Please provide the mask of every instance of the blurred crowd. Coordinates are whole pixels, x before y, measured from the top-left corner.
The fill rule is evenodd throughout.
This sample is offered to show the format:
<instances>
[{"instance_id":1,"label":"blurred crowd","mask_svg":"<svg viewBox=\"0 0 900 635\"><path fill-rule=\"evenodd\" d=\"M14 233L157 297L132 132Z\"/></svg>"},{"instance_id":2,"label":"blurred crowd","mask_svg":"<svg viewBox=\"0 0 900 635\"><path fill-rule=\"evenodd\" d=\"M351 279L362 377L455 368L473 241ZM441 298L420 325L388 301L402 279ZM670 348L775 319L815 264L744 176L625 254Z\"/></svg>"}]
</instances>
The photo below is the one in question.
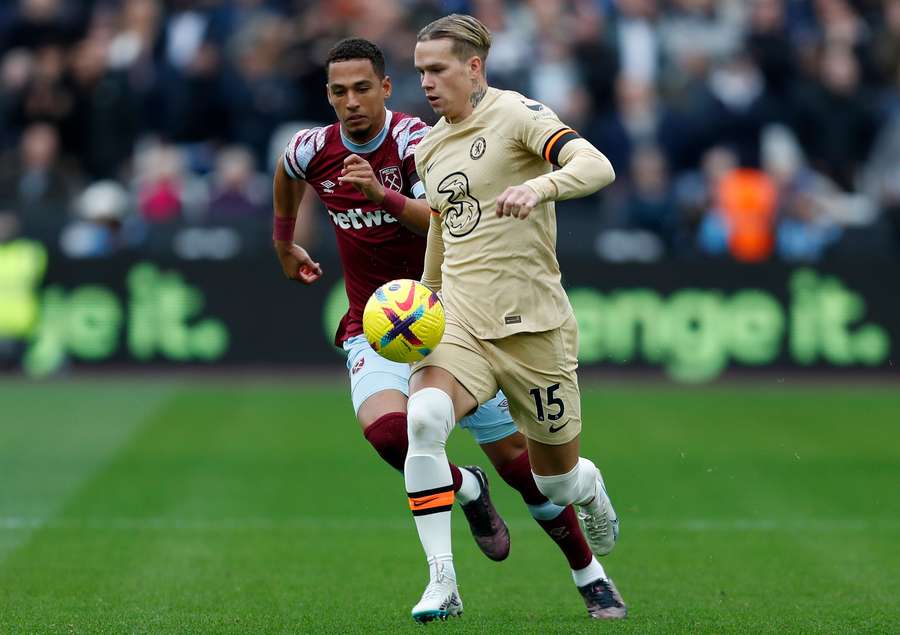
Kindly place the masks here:
<instances>
[{"instance_id":1,"label":"blurred crowd","mask_svg":"<svg viewBox=\"0 0 900 635\"><path fill-rule=\"evenodd\" d=\"M395 91L388 106L435 121L421 93L412 58L416 31L437 16L456 11L475 14L494 32L494 42L487 65L490 84L520 91L548 105L611 159L619 178L601 195L559 206L560 248L569 240L610 261L716 257L752 262L768 260L811 261L844 255L900 255L900 0L321 0L8 0L0 8L0 241L23 235L41 238L74 256L95 257L127 251L150 253L173 251L184 258L226 258L267 246L270 232L271 171L280 150L294 129L334 120L324 93L326 51L340 38L355 34L382 45ZM324 239L324 222L313 206L299 226L305 241Z\"/></svg>"}]
</instances>

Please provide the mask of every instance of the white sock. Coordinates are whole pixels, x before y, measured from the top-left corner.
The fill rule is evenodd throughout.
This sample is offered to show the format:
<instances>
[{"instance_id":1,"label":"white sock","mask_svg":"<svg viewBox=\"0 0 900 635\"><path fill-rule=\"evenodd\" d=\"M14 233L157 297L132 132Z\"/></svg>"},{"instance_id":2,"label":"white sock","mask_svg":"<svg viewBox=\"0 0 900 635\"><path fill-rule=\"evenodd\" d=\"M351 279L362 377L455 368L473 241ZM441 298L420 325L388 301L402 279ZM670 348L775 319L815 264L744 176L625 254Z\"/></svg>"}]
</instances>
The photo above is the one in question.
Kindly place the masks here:
<instances>
[{"instance_id":1,"label":"white sock","mask_svg":"<svg viewBox=\"0 0 900 635\"><path fill-rule=\"evenodd\" d=\"M428 387L415 393L409 399L407 416L409 444L404 470L404 479L418 533L427 559L431 559L440 556L443 561L450 560L452 566L451 529L451 511L454 498L451 474L445 451L446 440L455 423L453 404L449 395L440 389Z\"/></svg>"},{"instance_id":2,"label":"white sock","mask_svg":"<svg viewBox=\"0 0 900 635\"><path fill-rule=\"evenodd\" d=\"M446 455L436 457L426 456L408 455L405 464L404 473L411 508L420 539L427 558L431 558L438 555L452 553L450 513L453 501L452 479ZM443 504L438 507L430 506L438 501L437 496L444 499L450 504ZM424 509L417 511L416 504L421 504Z\"/></svg>"},{"instance_id":3,"label":"white sock","mask_svg":"<svg viewBox=\"0 0 900 635\"><path fill-rule=\"evenodd\" d=\"M573 502L577 505L583 505L593 500L598 493L597 476L598 470L595 465L588 459L580 457L576 468L578 471L578 482L574 494Z\"/></svg>"},{"instance_id":4,"label":"white sock","mask_svg":"<svg viewBox=\"0 0 900 635\"><path fill-rule=\"evenodd\" d=\"M446 554L438 554L428 559L430 577L430 581L435 581L439 575L443 575L456 581L456 577L452 554L448 553Z\"/></svg>"},{"instance_id":5,"label":"white sock","mask_svg":"<svg viewBox=\"0 0 900 635\"><path fill-rule=\"evenodd\" d=\"M579 458L578 462L572 470L564 474L546 476L533 473L534 480L539 490L553 503L563 507L570 504L583 505L591 501L597 493L597 468L589 459Z\"/></svg>"},{"instance_id":6,"label":"white sock","mask_svg":"<svg viewBox=\"0 0 900 635\"><path fill-rule=\"evenodd\" d=\"M464 505L478 498L481 492L481 486L476 476L471 472L464 468L459 468L462 476L462 483L459 490L456 493L456 498L460 503Z\"/></svg>"},{"instance_id":7,"label":"white sock","mask_svg":"<svg viewBox=\"0 0 900 635\"><path fill-rule=\"evenodd\" d=\"M572 570L572 577L577 587L582 587L600 578L606 579L607 577L604 568L594 556L591 561L586 567L576 570Z\"/></svg>"}]
</instances>

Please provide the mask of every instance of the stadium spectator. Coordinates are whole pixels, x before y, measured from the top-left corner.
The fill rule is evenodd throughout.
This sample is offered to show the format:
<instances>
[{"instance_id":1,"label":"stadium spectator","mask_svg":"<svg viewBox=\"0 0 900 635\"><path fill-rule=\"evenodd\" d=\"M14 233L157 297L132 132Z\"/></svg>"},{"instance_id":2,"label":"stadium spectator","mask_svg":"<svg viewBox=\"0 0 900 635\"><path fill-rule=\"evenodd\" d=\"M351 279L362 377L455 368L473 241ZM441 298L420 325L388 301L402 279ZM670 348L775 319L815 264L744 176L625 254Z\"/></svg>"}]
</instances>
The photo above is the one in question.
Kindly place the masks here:
<instances>
[{"instance_id":1,"label":"stadium spectator","mask_svg":"<svg viewBox=\"0 0 900 635\"><path fill-rule=\"evenodd\" d=\"M727 229L729 250L735 259L744 262L759 262L768 258L772 251L774 239L774 226L778 192L775 184L771 177L762 171L750 168L739 168L731 171L722 177L715 192L717 208L722 215Z\"/></svg>"},{"instance_id":2,"label":"stadium spectator","mask_svg":"<svg viewBox=\"0 0 900 635\"><path fill-rule=\"evenodd\" d=\"M254 171L254 160L252 154L243 147L236 146L224 149L218 154L216 170L209 204L209 217L218 220L235 220L268 217L271 209L270 190L268 179Z\"/></svg>"},{"instance_id":3,"label":"stadium spectator","mask_svg":"<svg viewBox=\"0 0 900 635\"><path fill-rule=\"evenodd\" d=\"M31 125L23 132L18 153L10 153L0 161L0 208L11 209L18 217L23 231L27 234L42 237L56 236L60 227L66 219L69 206L76 191L73 171L64 167L60 152L60 143L58 131L48 124L37 123Z\"/></svg>"},{"instance_id":4,"label":"stadium spectator","mask_svg":"<svg viewBox=\"0 0 900 635\"><path fill-rule=\"evenodd\" d=\"M717 146L705 152L702 162L702 169L684 174L679 181L676 188L676 195L682 216L688 224L696 226L697 246L701 254L711 256L724 256L728 251L729 229L725 215L720 208L717 196L721 181L738 167L738 159L736 153L724 146Z\"/></svg>"},{"instance_id":5,"label":"stadium spectator","mask_svg":"<svg viewBox=\"0 0 900 635\"><path fill-rule=\"evenodd\" d=\"M743 46L759 69L765 82L766 89L772 97L780 102L786 108L791 84L797 72L794 54L788 32L786 10L784 0L753 0L750 4L747 28Z\"/></svg>"},{"instance_id":6,"label":"stadium spectator","mask_svg":"<svg viewBox=\"0 0 900 635\"><path fill-rule=\"evenodd\" d=\"M49 44L64 44L73 42L81 27L82 13L81 3L61 0L19 0L2 38L3 49L22 47L32 49Z\"/></svg>"},{"instance_id":7,"label":"stadium spectator","mask_svg":"<svg viewBox=\"0 0 900 635\"><path fill-rule=\"evenodd\" d=\"M883 15L874 37L873 48L873 53L878 75L878 83L886 88L883 92L897 94L897 88L900 83L900 0L885 0L883 4ZM891 101L889 94L886 100L888 107ZM900 101L895 98L894 103Z\"/></svg>"},{"instance_id":8,"label":"stadium spectator","mask_svg":"<svg viewBox=\"0 0 900 635\"><path fill-rule=\"evenodd\" d=\"M894 115L900 107L900 0L747 0L509 0L392 0L381 3L271 0L13 0L0 4L0 153L15 153L25 129L44 122L58 131L61 155L77 159L77 171L90 179L111 178L128 187L137 179L144 196L140 209L153 219L195 225L206 208L203 190L216 188L218 153L236 144L251 150L254 172L269 169L276 130L288 121L330 121L331 108L322 96L324 51L347 34L364 34L383 46L394 88L393 107L433 121L411 59L416 30L428 21L454 10L474 13L496 34L488 69L494 85L527 93L545 102L606 153L624 176L630 169L634 149L648 144L660 148L677 195L676 238L667 251L673 256L690 256L698 243L707 255L722 247L721 216L696 202L708 185L700 167L710 148L737 152L738 167L759 168L761 140L771 123L785 123L800 140L806 167L850 196L833 196L847 206L835 223L858 234L880 232L878 223L895 215ZM621 200L642 196L622 179L613 194L562 205L559 237L563 242L595 223L598 208L618 208ZM179 155L176 182L187 183L189 206L174 186L146 185L145 147L156 138ZM590 248L592 240L580 240L578 249Z\"/></svg>"},{"instance_id":9,"label":"stadium spectator","mask_svg":"<svg viewBox=\"0 0 900 635\"><path fill-rule=\"evenodd\" d=\"M814 0L813 6L822 34L822 39L826 46L835 46L849 48L857 54L863 53L868 45L872 31L849 0Z\"/></svg>"},{"instance_id":10,"label":"stadium spectator","mask_svg":"<svg viewBox=\"0 0 900 635\"><path fill-rule=\"evenodd\" d=\"M759 138L765 123L778 119L777 106L769 100L762 74L749 55L741 53L733 56L712 70L708 79L708 86L718 106L715 131L714 135L718 142L728 145L735 150L742 165L751 166L759 166Z\"/></svg>"},{"instance_id":11,"label":"stadium spectator","mask_svg":"<svg viewBox=\"0 0 900 635\"><path fill-rule=\"evenodd\" d=\"M633 152L630 170L630 185L627 189L627 197L623 205L623 214L626 228L643 230L654 234L666 247L671 248L675 243L678 226L677 209L665 157L656 146L640 146Z\"/></svg>"},{"instance_id":12,"label":"stadium spectator","mask_svg":"<svg viewBox=\"0 0 900 635\"><path fill-rule=\"evenodd\" d=\"M206 190L204 185L185 170L183 155L176 147L164 144L153 144L140 152L136 161L136 178L138 209L141 217L151 223L165 223L172 222L180 218L197 219L205 208L206 200Z\"/></svg>"},{"instance_id":13,"label":"stadium spectator","mask_svg":"<svg viewBox=\"0 0 900 635\"><path fill-rule=\"evenodd\" d=\"M688 55L701 55L706 58L722 58L732 54L740 43L740 17L736 11L733 3L714 0L672 0L671 9L660 21L660 41L665 59L673 59Z\"/></svg>"},{"instance_id":14,"label":"stadium spectator","mask_svg":"<svg viewBox=\"0 0 900 635\"><path fill-rule=\"evenodd\" d=\"M27 82L18 93L11 97L16 100L9 113L12 125L21 128L31 123L43 121L52 123L58 126L64 123L71 112L74 101L72 91L65 83L66 63L66 49L56 44L50 44L34 50L31 72Z\"/></svg>"},{"instance_id":15,"label":"stadium spectator","mask_svg":"<svg viewBox=\"0 0 900 635\"><path fill-rule=\"evenodd\" d=\"M32 53L25 49L14 49L0 59L0 117L5 124L13 124L15 120L15 113L24 90L33 72L34 60ZM2 125L0 129L0 151L14 146L19 132L15 125Z\"/></svg>"},{"instance_id":16,"label":"stadium spectator","mask_svg":"<svg viewBox=\"0 0 900 635\"><path fill-rule=\"evenodd\" d=\"M607 28L609 20L590 2L577 2L577 12L573 30L573 41L572 54L575 59L583 88L591 102L587 105L590 110L589 115L594 117L608 113L614 107L615 79L619 71L619 55L614 45L610 42Z\"/></svg>"},{"instance_id":17,"label":"stadium spectator","mask_svg":"<svg viewBox=\"0 0 900 635\"><path fill-rule=\"evenodd\" d=\"M109 256L139 244L143 240L145 232L142 224L130 214L130 198L125 188L116 181L104 180L89 185L80 195L75 203L75 218L63 229L60 239L60 246L66 255L73 258L95 258Z\"/></svg>"},{"instance_id":18,"label":"stadium spectator","mask_svg":"<svg viewBox=\"0 0 900 635\"><path fill-rule=\"evenodd\" d=\"M72 107L64 122L69 151L79 157L86 172L93 178L123 178L125 169L131 157L138 127L135 117L137 107L128 81L124 73L109 69L107 65L109 50L109 33L98 30L72 48L71 69Z\"/></svg>"},{"instance_id":19,"label":"stadium spectator","mask_svg":"<svg viewBox=\"0 0 900 635\"><path fill-rule=\"evenodd\" d=\"M689 143L685 128L680 126L675 113L661 100L654 84L620 76L616 86L616 109L611 113L597 120L585 130L585 135L597 148L602 148L614 166L630 166L632 153L635 147L645 144L660 146L668 158L678 154L678 148Z\"/></svg>"},{"instance_id":20,"label":"stadium spectator","mask_svg":"<svg viewBox=\"0 0 900 635\"><path fill-rule=\"evenodd\" d=\"M819 75L816 82L802 91L798 98L798 109L795 123L801 142L815 167L847 191L852 190L857 172L867 157L877 131L878 123L871 105L871 100L861 82L859 63L850 48L840 45L830 45L823 52L818 65Z\"/></svg>"},{"instance_id":21,"label":"stadium spectator","mask_svg":"<svg viewBox=\"0 0 900 635\"><path fill-rule=\"evenodd\" d=\"M612 15L611 25L612 37L616 44L620 61L621 74L626 79L642 83L655 83L658 77L662 53L657 30L657 21L659 8L656 0L615 0L616 11Z\"/></svg>"},{"instance_id":22,"label":"stadium spectator","mask_svg":"<svg viewBox=\"0 0 900 635\"><path fill-rule=\"evenodd\" d=\"M533 14L531 6L540 9L541 3L532 3L530 7L512 5L501 0L479 0L472 3L473 14L493 31L493 41L491 55L492 75L498 84L510 89L526 93L529 89L529 61L534 52L534 47L537 37L536 29L540 28L540 15ZM415 101L420 102L421 89L417 83L415 89ZM433 117L432 113L425 113L427 117ZM551 9L556 7L555 3L548 3L552 5Z\"/></svg>"},{"instance_id":23,"label":"stadium spectator","mask_svg":"<svg viewBox=\"0 0 900 635\"><path fill-rule=\"evenodd\" d=\"M834 213L835 202L849 208L849 202L833 183L807 166L798 144L788 129L776 126L768 129L764 135L762 147L762 164L765 171L772 179L778 191L778 201L776 233L776 250L780 257L787 261L816 261L822 257L826 249L841 237L841 229L838 224L838 214Z\"/></svg>"},{"instance_id":24,"label":"stadium spectator","mask_svg":"<svg viewBox=\"0 0 900 635\"><path fill-rule=\"evenodd\" d=\"M134 111L135 134L139 135L150 129L159 129L163 112L162 103L164 96L160 82L160 75L156 55L163 15L161 5L155 0L126 0L123 5L120 19L110 16L114 24L108 51L108 64L111 71L123 75L133 96L131 107Z\"/></svg>"},{"instance_id":25,"label":"stadium spectator","mask_svg":"<svg viewBox=\"0 0 900 635\"><path fill-rule=\"evenodd\" d=\"M223 95L231 132L230 139L252 148L259 163L264 164L270 135L277 125L295 115L294 104L296 100L293 88L281 71L279 61L283 55L286 42L285 24L282 20L273 15L260 15L236 33L233 43L233 61L224 74Z\"/></svg>"}]
</instances>

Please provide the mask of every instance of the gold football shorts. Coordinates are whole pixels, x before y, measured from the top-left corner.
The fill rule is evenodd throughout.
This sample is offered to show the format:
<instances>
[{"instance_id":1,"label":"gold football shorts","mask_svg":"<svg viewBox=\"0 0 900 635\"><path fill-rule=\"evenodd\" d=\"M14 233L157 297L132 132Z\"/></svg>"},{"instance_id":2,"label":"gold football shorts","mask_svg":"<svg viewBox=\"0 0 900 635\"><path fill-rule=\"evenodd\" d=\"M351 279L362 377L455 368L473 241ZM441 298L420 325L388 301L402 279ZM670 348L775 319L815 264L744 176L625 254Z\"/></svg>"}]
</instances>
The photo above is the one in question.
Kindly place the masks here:
<instances>
[{"instance_id":1,"label":"gold football shorts","mask_svg":"<svg viewBox=\"0 0 900 635\"><path fill-rule=\"evenodd\" d=\"M424 367L435 366L450 372L481 404L494 397L498 389L502 389L509 402L510 413L519 429L526 437L545 444L558 445L573 440L581 431L580 393L577 378L578 329L573 314L559 327L548 331L519 333L497 340L481 340L474 336L457 320L448 313L443 338L434 351L411 368L413 373Z\"/></svg>"}]
</instances>

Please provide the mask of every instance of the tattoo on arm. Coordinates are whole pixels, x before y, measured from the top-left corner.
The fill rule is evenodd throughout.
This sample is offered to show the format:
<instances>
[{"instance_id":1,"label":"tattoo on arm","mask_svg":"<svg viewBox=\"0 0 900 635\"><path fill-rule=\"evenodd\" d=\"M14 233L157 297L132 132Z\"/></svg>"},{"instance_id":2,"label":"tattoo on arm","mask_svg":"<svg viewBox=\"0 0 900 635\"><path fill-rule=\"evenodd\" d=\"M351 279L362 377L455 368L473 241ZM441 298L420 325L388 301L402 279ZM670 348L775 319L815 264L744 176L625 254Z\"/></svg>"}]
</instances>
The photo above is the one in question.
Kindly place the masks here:
<instances>
[{"instance_id":1,"label":"tattoo on arm","mask_svg":"<svg viewBox=\"0 0 900 635\"><path fill-rule=\"evenodd\" d=\"M473 80L473 91L470 95L469 99L473 109L479 104L486 94L486 85L480 83L476 80Z\"/></svg>"}]
</instances>

